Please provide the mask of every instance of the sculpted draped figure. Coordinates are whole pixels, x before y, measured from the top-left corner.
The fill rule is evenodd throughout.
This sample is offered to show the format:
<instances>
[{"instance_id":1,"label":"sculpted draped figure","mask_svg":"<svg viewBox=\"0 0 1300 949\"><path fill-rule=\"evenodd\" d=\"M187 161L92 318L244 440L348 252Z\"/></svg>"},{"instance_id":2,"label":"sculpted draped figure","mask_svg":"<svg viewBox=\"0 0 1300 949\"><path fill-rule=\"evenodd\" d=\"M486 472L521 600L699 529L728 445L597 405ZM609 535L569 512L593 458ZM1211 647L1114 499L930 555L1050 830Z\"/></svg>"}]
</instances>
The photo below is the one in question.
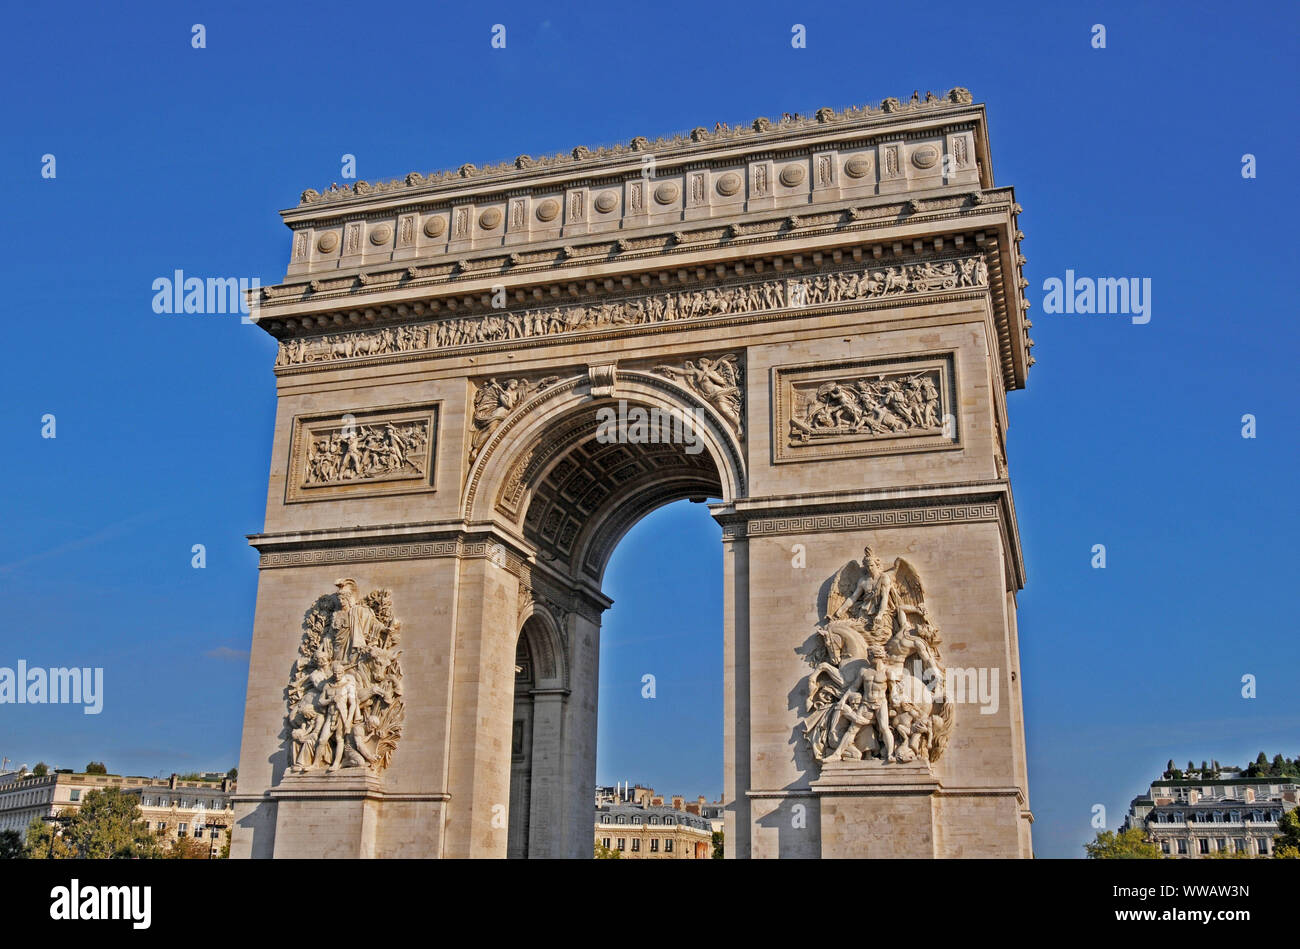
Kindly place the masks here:
<instances>
[{"instance_id":1,"label":"sculpted draped figure","mask_svg":"<svg viewBox=\"0 0 1300 949\"><path fill-rule=\"evenodd\" d=\"M945 691L945 671L941 664L939 630L931 622L920 577L909 562L900 557L886 569L868 546L861 562L851 561L837 572L828 595L827 614L817 629L821 642L810 658L815 670L808 676L804 734L818 762L869 759L885 763L937 762L946 747L954 716L953 704Z\"/></svg>"},{"instance_id":2,"label":"sculpted draped figure","mask_svg":"<svg viewBox=\"0 0 1300 949\"><path fill-rule=\"evenodd\" d=\"M365 767L380 773L387 765L401 733L404 714L399 643L400 620L393 618L390 592L379 589L362 598L353 578L336 580L337 594L320 597L308 612L304 622L305 631L288 690L288 726L291 748L291 770L298 773L321 770L336 771L344 767Z\"/></svg>"},{"instance_id":3,"label":"sculpted draped figure","mask_svg":"<svg viewBox=\"0 0 1300 949\"><path fill-rule=\"evenodd\" d=\"M717 410L734 428L738 436L743 437L742 408L742 372L737 354L727 354L716 359L701 357L697 364L688 359L681 368L664 365L654 367L654 372L679 381L698 394Z\"/></svg>"},{"instance_id":4,"label":"sculpted draped figure","mask_svg":"<svg viewBox=\"0 0 1300 949\"><path fill-rule=\"evenodd\" d=\"M549 387L559 380L560 376L550 376L535 382L522 379L510 379L501 384L494 378L479 388L474 397L473 430L468 462L472 464L497 427L526 398Z\"/></svg>"}]
</instances>

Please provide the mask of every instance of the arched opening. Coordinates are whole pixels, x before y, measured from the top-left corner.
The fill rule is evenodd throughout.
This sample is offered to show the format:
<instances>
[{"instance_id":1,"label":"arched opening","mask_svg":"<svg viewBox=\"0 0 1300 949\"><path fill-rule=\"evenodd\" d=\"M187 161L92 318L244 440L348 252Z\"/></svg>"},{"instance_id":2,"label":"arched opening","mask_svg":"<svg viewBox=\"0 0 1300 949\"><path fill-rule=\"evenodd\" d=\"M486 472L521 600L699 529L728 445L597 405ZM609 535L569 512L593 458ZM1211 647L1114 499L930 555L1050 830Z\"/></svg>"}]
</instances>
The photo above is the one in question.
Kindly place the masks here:
<instances>
[{"instance_id":1,"label":"arched opening","mask_svg":"<svg viewBox=\"0 0 1300 949\"><path fill-rule=\"evenodd\" d=\"M485 516L506 527L530 555L521 596L532 613L519 627L510 740L509 856L522 857L591 855L602 610L611 603L601 586L614 549L633 526L656 510L680 501L728 500L744 493L739 439L723 420L673 382L641 373L620 373L617 394L594 395L579 385L556 384L487 440L470 474L466 513L471 521ZM639 410L650 420L649 430L630 428L611 433L601 422L611 412L633 415ZM706 546L720 562L717 524L708 518L715 542ZM542 647L554 655L548 677ZM697 517L705 510L689 504Z\"/></svg>"},{"instance_id":2,"label":"arched opening","mask_svg":"<svg viewBox=\"0 0 1300 949\"><path fill-rule=\"evenodd\" d=\"M625 834L622 857L693 859L711 857L714 808L723 785L724 735L723 563L720 526L702 505L679 500L658 509L639 521L617 545L604 576L604 590L615 601L602 622L596 783L613 802L600 805L596 817L625 812L644 817L639 853ZM663 807L642 804L648 795L636 785L651 787ZM598 839L610 838L610 849L618 850L619 835L601 834Z\"/></svg>"},{"instance_id":3,"label":"arched opening","mask_svg":"<svg viewBox=\"0 0 1300 949\"><path fill-rule=\"evenodd\" d=\"M555 813L555 799L563 783L563 705L569 691L563 687L562 638L547 612L537 608L524 621L516 643L513 702L511 722L507 852L509 858L556 856L551 841L559 815Z\"/></svg>"}]
</instances>

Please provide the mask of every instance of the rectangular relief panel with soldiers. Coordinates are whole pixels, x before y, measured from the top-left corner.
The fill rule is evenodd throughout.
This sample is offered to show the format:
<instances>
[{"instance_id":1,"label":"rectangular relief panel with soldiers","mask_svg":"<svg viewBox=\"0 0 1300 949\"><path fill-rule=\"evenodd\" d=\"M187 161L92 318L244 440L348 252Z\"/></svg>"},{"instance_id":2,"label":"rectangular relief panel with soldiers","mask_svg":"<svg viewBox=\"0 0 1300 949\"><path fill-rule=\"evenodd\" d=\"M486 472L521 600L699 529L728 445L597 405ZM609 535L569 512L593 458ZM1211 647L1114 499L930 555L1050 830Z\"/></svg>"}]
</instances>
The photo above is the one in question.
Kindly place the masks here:
<instances>
[{"instance_id":1,"label":"rectangular relief panel with soldiers","mask_svg":"<svg viewBox=\"0 0 1300 949\"><path fill-rule=\"evenodd\" d=\"M953 404L957 386L952 352L864 361L858 360L773 369L774 417L774 461L781 462L831 457L846 457L960 447L960 434Z\"/></svg>"},{"instance_id":2,"label":"rectangular relief panel with soldiers","mask_svg":"<svg viewBox=\"0 0 1300 949\"><path fill-rule=\"evenodd\" d=\"M433 487L433 466L438 404L429 404L359 409L352 412L294 417L286 502L292 502L430 491Z\"/></svg>"}]
</instances>

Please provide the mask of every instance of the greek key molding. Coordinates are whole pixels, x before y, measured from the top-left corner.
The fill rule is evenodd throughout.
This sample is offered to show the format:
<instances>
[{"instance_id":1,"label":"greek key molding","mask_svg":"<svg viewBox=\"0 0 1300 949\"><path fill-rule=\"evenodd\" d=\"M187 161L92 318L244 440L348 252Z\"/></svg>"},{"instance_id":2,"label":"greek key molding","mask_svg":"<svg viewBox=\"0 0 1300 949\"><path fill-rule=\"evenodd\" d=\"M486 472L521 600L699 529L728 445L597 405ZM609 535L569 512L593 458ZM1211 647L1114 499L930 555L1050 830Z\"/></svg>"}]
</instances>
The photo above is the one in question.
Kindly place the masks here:
<instances>
[{"instance_id":1,"label":"greek key molding","mask_svg":"<svg viewBox=\"0 0 1300 949\"><path fill-rule=\"evenodd\" d=\"M327 565L397 560L407 560L457 556L461 553L462 545L455 541L440 542L309 549L305 550L275 551L261 552L258 567L265 568Z\"/></svg>"},{"instance_id":2,"label":"greek key molding","mask_svg":"<svg viewBox=\"0 0 1300 949\"><path fill-rule=\"evenodd\" d=\"M754 518L746 522L731 522L723 526L723 540L733 540L796 533L818 533L899 527L931 526L958 523L997 521L1000 517L998 504L992 501L972 504L940 505L867 511Z\"/></svg>"}]
</instances>

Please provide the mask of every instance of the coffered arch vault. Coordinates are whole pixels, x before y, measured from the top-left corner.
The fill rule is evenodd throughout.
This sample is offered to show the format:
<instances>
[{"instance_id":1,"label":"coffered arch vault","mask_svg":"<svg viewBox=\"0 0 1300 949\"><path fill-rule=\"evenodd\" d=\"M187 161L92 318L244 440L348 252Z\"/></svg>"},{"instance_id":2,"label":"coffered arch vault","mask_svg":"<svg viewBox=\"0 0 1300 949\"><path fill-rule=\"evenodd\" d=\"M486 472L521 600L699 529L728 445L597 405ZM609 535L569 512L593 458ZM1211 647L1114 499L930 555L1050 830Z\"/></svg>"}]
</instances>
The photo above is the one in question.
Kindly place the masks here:
<instances>
[{"instance_id":1,"label":"coffered arch vault","mask_svg":"<svg viewBox=\"0 0 1300 949\"><path fill-rule=\"evenodd\" d=\"M617 542L643 515L674 500L720 498L726 505L745 495L745 475L742 449L731 427L703 400L677 383L647 372L621 370L603 379L594 371L551 385L517 408L486 444L467 478L464 511L467 522L494 521L528 542L544 560L564 565L573 576L584 575L598 583ZM691 434L683 441L607 441L598 437L601 413L636 410L655 411L659 419L689 419Z\"/></svg>"}]
</instances>

